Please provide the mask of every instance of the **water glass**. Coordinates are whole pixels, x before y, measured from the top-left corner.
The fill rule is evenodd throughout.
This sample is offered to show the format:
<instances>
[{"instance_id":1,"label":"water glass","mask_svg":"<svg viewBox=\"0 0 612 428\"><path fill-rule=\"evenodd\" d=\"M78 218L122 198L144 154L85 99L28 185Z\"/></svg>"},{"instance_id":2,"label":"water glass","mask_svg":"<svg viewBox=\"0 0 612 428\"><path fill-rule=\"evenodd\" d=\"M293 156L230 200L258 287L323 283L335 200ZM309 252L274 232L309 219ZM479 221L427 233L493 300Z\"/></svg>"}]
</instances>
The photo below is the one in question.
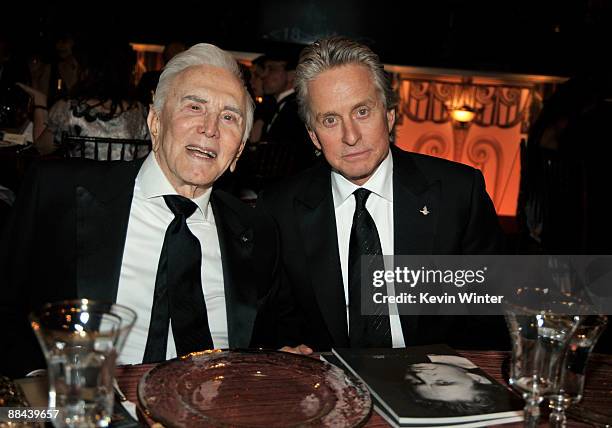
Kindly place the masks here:
<instances>
[{"instance_id":1,"label":"water glass","mask_svg":"<svg viewBox=\"0 0 612 428\"><path fill-rule=\"evenodd\" d=\"M551 302L551 306L545 307L531 307L519 304L508 304L506 310L506 319L512 341L512 362L509 382L512 387L521 393L526 402L524 410L524 425L528 427L536 427L540 415L539 404L553 390L554 382L571 338L581 320L579 316L573 315L564 310L561 302ZM523 289L521 292L528 297L525 301L543 302L544 298L535 299L536 294L547 292L538 288L529 290Z\"/></svg>"},{"instance_id":2,"label":"water glass","mask_svg":"<svg viewBox=\"0 0 612 428\"><path fill-rule=\"evenodd\" d=\"M131 309L112 304L95 302L83 299L49 304L30 315L31 324L46 358L49 384L49 407L60 411L53 422L56 427L107 427L110 423L113 406L113 381L116 358L135 320L135 315ZM121 313L133 315L133 320L123 321Z\"/></svg>"},{"instance_id":3,"label":"water glass","mask_svg":"<svg viewBox=\"0 0 612 428\"><path fill-rule=\"evenodd\" d=\"M592 315L585 317L572 336L559 371L552 393L549 398L549 405L552 410L549 421L551 427L566 427L566 420L565 409L581 400L584 388L586 366L591 352L600 336L607 326L607 317L603 315Z\"/></svg>"},{"instance_id":4,"label":"water glass","mask_svg":"<svg viewBox=\"0 0 612 428\"><path fill-rule=\"evenodd\" d=\"M119 358L130 332L135 324L137 317L135 311L125 306L119 304L102 302L95 302L101 310L105 312L109 312L117 316L121 319L121 324L115 344L115 348L118 358Z\"/></svg>"}]
</instances>

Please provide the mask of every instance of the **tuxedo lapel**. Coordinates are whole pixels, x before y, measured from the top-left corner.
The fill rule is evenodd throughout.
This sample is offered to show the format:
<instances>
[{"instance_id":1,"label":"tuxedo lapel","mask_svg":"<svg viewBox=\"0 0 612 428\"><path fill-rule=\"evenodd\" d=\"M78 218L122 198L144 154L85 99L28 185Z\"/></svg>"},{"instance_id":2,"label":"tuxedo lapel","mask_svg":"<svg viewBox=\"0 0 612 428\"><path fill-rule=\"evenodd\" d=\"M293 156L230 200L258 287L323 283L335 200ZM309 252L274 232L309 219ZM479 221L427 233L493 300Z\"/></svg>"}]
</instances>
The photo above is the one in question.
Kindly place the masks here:
<instances>
[{"instance_id":1,"label":"tuxedo lapel","mask_svg":"<svg viewBox=\"0 0 612 428\"><path fill-rule=\"evenodd\" d=\"M331 181L329 168L325 165L321 165L314 172L313 179L309 184L304 193L296 198L294 207L306 253L306 265L312 279L312 285L320 310L335 344L339 346L348 346L348 328L346 320L346 305L342 280L337 239L337 233L331 188Z\"/></svg>"},{"instance_id":2,"label":"tuxedo lapel","mask_svg":"<svg viewBox=\"0 0 612 428\"><path fill-rule=\"evenodd\" d=\"M76 266L77 291L79 298L87 298L114 302L116 299L121 265L134 186L134 181L142 162L115 164L102 174L89 173L85 165L76 184L76 251L77 255Z\"/></svg>"},{"instance_id":3,"label":"tuxedo lapel","mask_svg":"<svg viewBox=\"0 0 612 428\"><path fill-rule=\"evenodd\" d=\"M407 153L402 153L394 148L393 153L394 166L393 170L394 224L394 255L431 254L434 243L434 237L439 216L440 196L440 181L429 183L424 175L418 169Z\"/></svg>"},{"instance_id":4,"label":"tuxedo lapel","mask_svg":"<svg viewBox=\"0 0 612 428\"><path fill-rule=\"evenodd\" d=\"M228 328L229 348L247 348L250 344L255 320L258 308L257 288L254 284L251 276L254 271L253 242L253 229L248 225L243 224L237 212L233 210L222 193L213 191L211 202L216 224L220 248L223 272Z\"/></svg>"},{"instance_id":5,"label":"tuxedo lapel","mask_svg":"<svg viewBox=\"0 0 612 428\"><path fill-rule=\"evenodd\" d=\"M440 205L440 182L429 183L424 175L416 167L409 154L396 149L392 148L394 166L393 170L394 224L394 256L407 255L432 254L435 231L439 213L438 209ZM415 316L401 316L400 320L406 346L412 345L420 329L419 324L422 318Z\"/></svg>"}]
</instances>

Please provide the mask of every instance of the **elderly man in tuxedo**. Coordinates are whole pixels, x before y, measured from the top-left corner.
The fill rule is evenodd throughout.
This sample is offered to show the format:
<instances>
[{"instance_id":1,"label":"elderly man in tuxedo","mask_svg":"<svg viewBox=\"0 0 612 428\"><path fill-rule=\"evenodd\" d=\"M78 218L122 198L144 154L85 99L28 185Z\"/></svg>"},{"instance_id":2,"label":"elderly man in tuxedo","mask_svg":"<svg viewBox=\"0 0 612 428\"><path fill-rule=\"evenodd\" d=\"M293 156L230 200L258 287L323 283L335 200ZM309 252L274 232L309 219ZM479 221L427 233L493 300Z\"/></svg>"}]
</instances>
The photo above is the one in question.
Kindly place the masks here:
<instances>
[{"instance_id":1,"label":"elderly man in tuxedo","mask_svg":"<svg viewBox=\"0 0 612 428\"><path fill-rule=\"evenodd\" d=\"M228 194L214 188L215 181L228 169L234 169L251 129L254 105L245 88L236 62L231 55L212 45L198 44L174 57L163 69L148 118L153 150L146 159L132 162L52 162L41 164L25 181L3 241L0 260L0 322L4 349L0 370L8 375L22 375L45 364L27 321L28 312L46 302L72 298L85 298L116 302L133 308L139 316L121 357L121 363L153 362L203 349L258 346L277 346L276 326L288 325L275 318L284 309L279 302L278 235L272 220L260 215ZM269 308L272 298L279 307Z\"/></svg>"},{"instance_id":2,"label":"elderly man in tuxedo","mask_svg":"<svg viewBox=\"0 0 612 428\"><path fill-rule=\"evenodd\" d=\"M289 277L297 307L303 318L302 340L317 351L333 347L401 347L407 345L441 342L468 347L474 346L497 347L495 340L501 338L504 347L506 335L502 317L486 320L496 322L495 337L485 339L479 335L483 330L482 319L471 317L397 316L365 317L359 309L360 257L364 254L405 255L416 254L494 254L501 249L502 236L492 202L486 193L482 172L468 166L432 157L402 151L390 145L390 133L395 123L397 99L377 55L365 46L345 38L335 37L318 41L303 50L296 74L296 89L300 112L312 141L325 157L318 165L263 192L257 204L274 217L280 229L283 265Z\"/></svg>"}]
</instances>

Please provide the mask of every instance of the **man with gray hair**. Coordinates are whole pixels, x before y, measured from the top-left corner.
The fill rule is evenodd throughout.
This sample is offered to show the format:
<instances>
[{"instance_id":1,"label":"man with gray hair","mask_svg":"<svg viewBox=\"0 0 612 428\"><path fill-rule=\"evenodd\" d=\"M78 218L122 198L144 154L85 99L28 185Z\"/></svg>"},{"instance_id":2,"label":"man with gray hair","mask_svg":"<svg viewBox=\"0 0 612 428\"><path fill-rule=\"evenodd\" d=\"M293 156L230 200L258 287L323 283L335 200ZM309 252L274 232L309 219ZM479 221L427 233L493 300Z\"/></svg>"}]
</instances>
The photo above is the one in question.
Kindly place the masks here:
<instances>
[{"instance_id":1,"label":"man with gray hair","mask_svg":"<svg viewBox=\"0 0 612 428\"><path fill-rule=\"evenodd\" d=\"M303 316L302 341L319 352L334 347L397 347L425 343L445 342L459 346L479 346L480 337L473 334L476 324L462 332L452 318L399 316L393 304L380 314L364 315L361 310L361 294L367 291L361 287L361 255L470 254L497 253L501 248L502 236L492 202L486 192L482 173L471 167L428 156L405 152L390 145L390 133L395 123L397 99L378 56L366 46L342 37L334 37L315 42L302 51L296 74L296 88L300 113L313 143L325 155L321 163L297 176L265 190L258 200L258 205L274 217L280 229L283 264L299 310ZM461 323L478 323L473 317L462 317ZM503 329L496 339L505 338Z\"/></svg>"},{"instance_id":2,"label":"man with gray hair","mask_svg":"<svg viewBox=\"0 0 612 428\"><path fill-rule=\"evenodd\" d=\"M269 303L272 299L278 304L279 279L278 236L273 222L214 186L215 181L228 169L233 170L243 149L252 125L254 105L245 87L236 62L230 54L210 44L199 44L173 57L162 72L148 120L153 150L146 159L132 162L63 162L42 164L26 179L0 250L0 314L5 348L0 366L5 374L20 375L45 364L27 321L28 312L48 301L79 298L118 302L134 309L138 318L120 358L121 363L154 362L204 349L258 346L277 346L275 328L284 325L275 315L282 307L271 309Z\"/></svg>"}]
</instances>

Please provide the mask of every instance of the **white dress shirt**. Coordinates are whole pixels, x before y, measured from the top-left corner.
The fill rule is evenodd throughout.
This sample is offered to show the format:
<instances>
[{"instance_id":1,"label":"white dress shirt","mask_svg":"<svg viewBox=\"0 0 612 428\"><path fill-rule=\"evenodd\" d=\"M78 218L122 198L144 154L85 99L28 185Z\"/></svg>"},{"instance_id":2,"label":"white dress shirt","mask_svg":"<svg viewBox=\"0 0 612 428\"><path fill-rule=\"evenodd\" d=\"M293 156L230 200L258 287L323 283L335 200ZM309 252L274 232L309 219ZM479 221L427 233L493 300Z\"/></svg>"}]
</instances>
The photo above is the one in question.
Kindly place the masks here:
<instances>
[{"instance_id":1,"label":"white dress shirt","mask_svg":"<svg viewBox=\"0 0 612 428\"><path fill-rule=\"evenodd\" d=\"M119 364L133 364L142 362L146 344L151 314L158 265L166 230L174 216L163 199L163 195L176 195L177 193L162 172L152 151L145 161L136 178L118 287L117 303L125 305L136 311L138 317L119 359ZM186 220L190 230L199 240L202 252L202 283L211 334L215 348L228 348L227 322L224 289L224 282L219 241L214 216L209 201L212 189L208 189L205 194L193 200L199 208ZM166 358L176 357L176 350L170 325Z\"/></svg>"},{"instance_id":2,"label":"white dress shirt","mask_svg":"<svg viewBox=\"0 0 612 428\"><path fill-rule=\"evenodd\" d=\"M383 255L394 255L393 186L393 162L390 150L387 156L367 182L362 187L372 192L366 201L366 208L372 217L376 225L381 243ZM332 171L331 175L332 192L335 211L338 243L345 298L347 318L347 325L349 316L348 305L348 262L350 237L356 202L353 192L360 187L345 178L339 173ZM389 304L390 322L393 347L404 347L405 345L396 304ZM393 294L394 288L392 284L387 290L389 295ZM384 265L386 270L392 270L393 266Z\"/></svg>"}]
</instances>

